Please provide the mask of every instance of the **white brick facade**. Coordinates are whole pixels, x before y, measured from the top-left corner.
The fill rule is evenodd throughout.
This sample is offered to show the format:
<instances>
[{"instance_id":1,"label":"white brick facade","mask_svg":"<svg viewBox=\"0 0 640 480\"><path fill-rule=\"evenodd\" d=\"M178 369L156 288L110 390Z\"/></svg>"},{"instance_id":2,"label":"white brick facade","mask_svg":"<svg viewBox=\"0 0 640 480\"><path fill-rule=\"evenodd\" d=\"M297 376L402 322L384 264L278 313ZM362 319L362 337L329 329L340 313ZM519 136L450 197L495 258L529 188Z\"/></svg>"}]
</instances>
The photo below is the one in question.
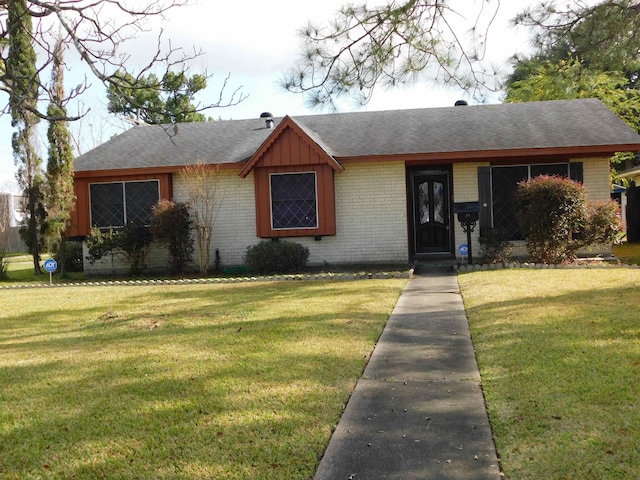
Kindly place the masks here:
<instances>
[{"instance_id":1,"label":"white brick facade","mask_svg":"<svg viewBox=\"0 0 640 480\"><path fill-rule=\"evenodd\" d=\"M310 251L309 264L336 263L405 263L409 262L408 251L407 214L405 168L403 162L387 162L389 163L347 164L343 172L335 174L336 235L324 237L319 241L309 238L297 238L293 240L308 247Z\"/></svg>"},{"instance_id":2,"label":"white brick facade","mask_svg":"<svg viewBox=\"0 0 640 480\"><path fill-rule=\"evenodd\" d=\"M478 194L478 177L477 172L479 167L489 165L489 163L462 163L453 165L453 202L477 202L479 197ZM455 215L454 216L454 253L459 262L463 259L459 252L459 245L467 243L467 235L463 230ZM471 246L474 259L480 258L481 247L479 243L479 225L476 225L475 231L471 235Z\"/></svg>"},{"instance_id":3,"label":"white brick facade","mask_svg":"<svg viewBox=\"0 0 640 480\"><path fill-rule=\"evenodd\" d=\"M211 246L211 262L215 260L215 250L219 249L222 266L238 265L242 264L246 248L256 243L254 182L252 174L243 179L238 176L236 170L220 170L210 182L210 190L215 192L216 203L219 207L214 222ZM175 175L173 184L174 188L174 200L178 202L188 202L188 194L184 180L179 175ZM198 259L197 242L195 242L194 262Z\"/></svg>"},{"instance_id":4,"label":"white brick facade","mask_svg":"<svg viewBox=\"0 0 640 480\"><path fill-rule=\"evenodd\" d=\"M409 259L406 172L404 162L347 163L343 172L335 173L336 236L323 236L319 241L311 237L298 237L289 239L310 248L309 264L372 263L407 263ZM211 245L211 262L215 261L215 251L219 249L222 266L242 265L247 248L261 241L256 235L256 215L253 173L243 179L233 170L220 170L210 186L211 190L215 189L219 207L215 220ZM478 201L478 167L489 166L487 162L453 164L453 184L452 203ZM584 183L588 190L589 200L609 200L609 159L576 159L583 164ZM120 256L113 265L110 258L92 265L85 264L85 270L90 273L126 273L129 269ZM168 264L166 248L153 246L146 262L150 270L166 268ZM179 174L173 177L174 201L187 203L188 197L185 183ZM467 237L454 215L454 254L462 261L457 249L463 243L467 243ZM475 259L480 258L479 227L472 234L472 249ZM513 255L526 255L523 242L518 242ZM194 254L194 266L198 255L197 250Z\"/></svg>"},{"instance_id":5,"label":"white brick facade","mask_svg":"<svg viewBox=\"0 0 640 480\"><path fill-rule=\"evenodd\" d=\"M296 237L289 239L308 247L310 252L309 264L338 263L369 263L408 262L405 175L404 164L400 162L391 163L348 164L343 172L335 174L336 236L323 236L318 242L312 237ZM219 249L223 266L243 264L246 248L262 240L256 236L256 220L253 173L243 180L234 172L221 170L218 174L216 188L224 194L216 220L211 246L213 261L215 249ZM184 183L178 175L174 179L174 196L176 201L187 201L187 195Z\"/></svg>"}]
</instances>

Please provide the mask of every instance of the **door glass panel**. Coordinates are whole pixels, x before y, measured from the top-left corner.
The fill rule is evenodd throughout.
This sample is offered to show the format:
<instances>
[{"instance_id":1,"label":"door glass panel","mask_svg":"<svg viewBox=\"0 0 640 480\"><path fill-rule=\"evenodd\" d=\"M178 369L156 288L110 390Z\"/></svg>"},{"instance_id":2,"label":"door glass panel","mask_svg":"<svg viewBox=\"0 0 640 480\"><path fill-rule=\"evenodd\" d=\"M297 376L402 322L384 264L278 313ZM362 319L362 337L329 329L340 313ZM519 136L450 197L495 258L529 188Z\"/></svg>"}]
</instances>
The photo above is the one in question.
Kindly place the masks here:
<instances>
[{"instance_id":1,"label":"door glass panel","mask_svg":"<svg viewBox=\"0 0 640 480\"><path fill-rule=\"evenodd\" d=\"M434 194L434 221L440 223L445 223L445 212L444 208L445 204L444 197L444 184L440 182L433 182Z\"/></svg>"},{"instance_id":2,"label":"door glass panel","mask_svg":"<svg viewBox=\"0 0 640 480\"><path fill-rule=\"evenodd\" d=\"M429 188L428 190L429 185L427 181L423 183L419 184L418 188L419 192L419 221L422 226L430 221Z\"/></svg>"}]
</instances>

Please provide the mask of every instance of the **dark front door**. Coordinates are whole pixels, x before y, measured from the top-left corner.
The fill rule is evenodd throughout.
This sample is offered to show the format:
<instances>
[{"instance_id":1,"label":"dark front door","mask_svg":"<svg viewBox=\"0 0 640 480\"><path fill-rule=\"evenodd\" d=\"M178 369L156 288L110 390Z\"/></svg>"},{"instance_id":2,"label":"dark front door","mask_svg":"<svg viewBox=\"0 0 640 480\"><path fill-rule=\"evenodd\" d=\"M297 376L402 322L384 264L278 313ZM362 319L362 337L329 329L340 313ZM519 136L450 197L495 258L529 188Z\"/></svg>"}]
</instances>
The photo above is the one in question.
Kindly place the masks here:
<instances>
[{"instance_id":1,"label":"dark front door","mask_svg":"<svg viewBox=\"0 0 640 480\"><path fill-rule=\"evenodd\" d=\"M426 254L451 253L450 207L449 184L449 176L448 172L428 173L416 172L411 175L413 213L413 244L414 254Z\"/></svg>"}]
</instances>

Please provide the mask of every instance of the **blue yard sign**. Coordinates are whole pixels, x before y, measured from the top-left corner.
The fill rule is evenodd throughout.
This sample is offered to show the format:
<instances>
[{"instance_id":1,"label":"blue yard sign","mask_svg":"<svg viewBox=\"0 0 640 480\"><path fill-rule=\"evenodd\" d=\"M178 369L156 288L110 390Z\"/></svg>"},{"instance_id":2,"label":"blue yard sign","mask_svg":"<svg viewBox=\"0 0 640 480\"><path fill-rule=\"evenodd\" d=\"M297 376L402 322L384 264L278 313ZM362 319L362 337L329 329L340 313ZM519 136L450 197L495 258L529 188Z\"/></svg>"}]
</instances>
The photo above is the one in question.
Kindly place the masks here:
<instances>
[{"instance_id":1,"label":"blue yard sign","mask_svg":"<svg viewBox=\"0 0 640 480\"><path fill-rule=\"evenodd\" d=\"M459 253L463 256L467 256L468 254L468 245L466 244L461 244L458 249Z\"/></svg>"},{"instance_id":2,"label":"blue yard sign","mask_svg":"<svg viewBox=\"0 0 640 480\"><path fill-rule=\"evenodd\" d=\"M52 283L52 273L56 270L58 265L57 264L56 260L52 259L48 259L43 263L43 267L50 275L50 286Z\"/></svg>"},{"instance_id":3,"label":"blue yard sign","mask_svg":"<svg viewBox=\"0 0 640 480\"><path fill-rule=\"evenodd\" d=\"M54 272L57 268L57 264L56 260L52 259L49 259L44 262L43 267L47 272Z\"/></svg>"}]
</instances>

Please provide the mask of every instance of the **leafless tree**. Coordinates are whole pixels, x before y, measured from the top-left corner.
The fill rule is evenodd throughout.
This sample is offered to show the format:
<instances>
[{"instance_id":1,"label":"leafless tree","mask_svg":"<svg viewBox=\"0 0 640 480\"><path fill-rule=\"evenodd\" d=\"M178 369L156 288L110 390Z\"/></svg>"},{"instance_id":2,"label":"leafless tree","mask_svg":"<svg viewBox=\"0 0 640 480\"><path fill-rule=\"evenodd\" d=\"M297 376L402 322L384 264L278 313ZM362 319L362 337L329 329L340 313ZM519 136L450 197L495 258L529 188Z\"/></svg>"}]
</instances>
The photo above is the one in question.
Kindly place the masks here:
<instances>
[{"instance_id":1,"label":"leafless tree","mask_svg":"<svg viewBox=\"0 0 640 480\"><path fill-rule=\"evenodd\" d=\"M132 62L131 54L125 51L124 46L126 42L147 31L149 22L156 18L164 19L172 8L189 5L191 0L30 0L28 4L28 14L33 24L32 43L38 54L37 74L31 79L37 86L40 98L46 100L50 98L49 85L39 80L41 73L53 64L56 39L61 36L63 43L76 52L91 73L84 81L68 91L62 106L66 107L70 101L79 97L90 87L90 77L96 78L105 85L123 85L122 73L128 73L138 80L153 70L158 75L158 70L187 72L189 62L203 54L199 49L186 50L172 45L170 41L165 44L162 30L158 33L156 45L151 49L146 63L134 73L128 67ZM8 8L12 0L0 0L0 91L10 96L16 80L7 65L12 34L8 19ZM234 105L243 99L239 88L227 95L223 96L214 104L197 106L199 111L215 107ZM27 106L38 117L49 120L56 120L39 107ZM75 120L85 113L81 111L75 114L68 113L64 120ZM0 114L9 113L8 100L3 106L0 102ZM125 85L130 88L136 85Z\"/></svg>"},{"instance_id":2,"label":"leafless tree","mask_svg":"<svg viewBox=\"0 0 640 480\"><path fill-rule=\"evenodd\" d=\"M194 225L196 232L196 239L198 247L198 258L199 270L201 274L206 274L210 268L211 260L211 242L215 221L225 195L225 189L220 185L219 170L219 165L208 165L200 161L194 164L186 166L181 172L186 184L189 209L194 221Z\"/></svg>"}]
</instances>

